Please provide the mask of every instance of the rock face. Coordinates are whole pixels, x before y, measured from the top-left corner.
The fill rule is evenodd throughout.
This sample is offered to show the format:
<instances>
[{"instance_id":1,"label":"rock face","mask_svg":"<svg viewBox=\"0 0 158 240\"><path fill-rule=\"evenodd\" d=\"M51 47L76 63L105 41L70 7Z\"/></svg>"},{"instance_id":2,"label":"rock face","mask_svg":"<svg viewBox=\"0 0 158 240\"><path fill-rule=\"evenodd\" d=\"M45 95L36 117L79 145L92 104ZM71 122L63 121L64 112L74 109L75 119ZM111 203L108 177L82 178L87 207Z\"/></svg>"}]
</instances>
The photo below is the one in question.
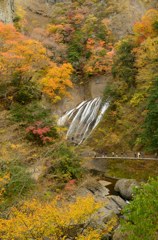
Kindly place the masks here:
<instances>
[{"instance_id":1,"label":"rock face","mask_svg":"<svg viewBox=\"0 0 158 240\"><path fill-rule=\"evenodd\" d=\"M138 187L139 185L137 181L133 179L121 179L117 181L114 189L115 191L120 193L120 194L123 198L128 200L132 199L132 195L133 189L134 187Z\"/></svg>"},{"instance_id":2,"label":"rock face","mask_svg":"<svg viewBox=\"0 0 158 240\"><path fill-rule=\"evenodd\" d=\"M94 216L95 221L95 227L97 226L99 229L102 228L104 229L107 222L113 218L117 218L117 215L119 215L122 209L125 207L126 203L120 196L110 195L109 188L108 190L107 186L112 183L103 180L99 180L99 181L91 179L90 181L86 182L80 186L76 193L77 196L85 196L89 195L93 196L96 202L102 202L103 204L101 208L96 212ZM116 225L118 224L117 222Z\"/></svg>"},{"instance_id":3,"label":"rock face","mask_svg":"<svg viewBox=\"0 0 158 240\"><path fill-rule=\"evenodd\" d=\"M14 4L14 0L0 0L0 21L4 22L5 23L9 23L13 21Z\"/></svg>"},{"instance_id":4,"label":"rock face","mask_svg":"<svg viewBox=\"0 0 158 240\"><path fill-rule=\"evenodd\" d=\"M118 39L122 38L124 36L129 33L132 33L133 24L138 21L139 21L146 11L146 10L157 7L157 0L116 0L110 1L112 0L107 0L107 13L109 14L110 26L115 37Z\"/></svg>"}]
</instances>

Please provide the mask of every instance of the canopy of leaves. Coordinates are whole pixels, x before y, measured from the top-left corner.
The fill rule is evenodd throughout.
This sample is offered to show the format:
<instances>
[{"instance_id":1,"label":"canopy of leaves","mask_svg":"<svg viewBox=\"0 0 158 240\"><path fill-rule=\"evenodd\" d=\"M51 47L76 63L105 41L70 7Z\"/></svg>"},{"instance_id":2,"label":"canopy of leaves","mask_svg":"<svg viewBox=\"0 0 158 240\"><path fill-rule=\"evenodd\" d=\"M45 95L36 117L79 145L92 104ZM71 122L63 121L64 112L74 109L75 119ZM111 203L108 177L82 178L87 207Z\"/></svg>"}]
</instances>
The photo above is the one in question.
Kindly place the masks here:
<instances>
[{"instance_id":1,"label":"canopy of leaves","mask_svg":"<svg viewBox=\"0 0 158 240\"><path fill-rule=\"evenodd\" d=\"M0 82L0 97L4 99L9 102L13 101L17 101L24 104L41 97L41 91L45 92L50 97L56 100L61 98L61 96L65 95L67 91L67 88L72 87L70 76L72 72L72 68L70 64L66 64L59 66L57 66L53 63L49 59L46 54L46 50L40 42L30 39L24 36L20 33L11 25L5 25L2 23L0 23L0 73L1 77ZM49 87L49 92L45 89ZM41 86L41 82L44 83ZM58 71L59 73L57 77Z\"/></svg>"},{"instance_id":2,"label":"canopy of leaves","mask_svg":"<svg viewBox=\"0 0 158 240\"><path fill-rule=\"evenodd\" d=\"M158 76L157 71L158 66L157 62L158 56L158 32L156 28L156 24L158 20L158 10L149 10L145 15L140 22L135 24L134 29L134 34L123 39L115 45L115 51L116 53L114 57L112 70L113 76L113 81L109 83L105 90L105 95L110 94L112 100L111 102L111 106L108 113L104 118L100 126L91 140L90 144L95 141L94 147L98 146L98 149L105 149L112 148L111 150L125 151L143 148L147 151L151 150L155 152L158 150L157 141L157 131L158 127L155 122L158 118L157 107L157 99L158 101L156 80ZM144 130L145 135L141 136ZM96 142L98 138L100 140ZM142 125L144 126L142 130Z\"/></svg>"},{"instance_id":3,"label":"canopy of leaves","mask_svg":"<svg viewBox=\"0 0 158 240\"><path fill-rule=\"evenodd\" d=\"M66 88L72 88L72 83L70 79L70 75L72 74L73 69L70 63L65 63L61 66L60 67L58 66L54 63L52 63L45 77L43 77L40 81L40 82L43 87L43 92L53 100L53 102L56 102L60 100L65 95L69 95L66 90L68 89Z\"/></svg>"},{"instance_id":4,"label":"canopy of leaves","mask_svg":"<svg viewBox=\"0 0 158 240\"><path fill-rule=\"evenodd\" d=\"M35 199L30 200L25 202L19 207L13 207L11 211L10 215L8 219L4 219L0 218L0 238L3 240L17 239L22 240L29 239L40 240L46 238L50 238L54 240L59 240L68 238L72 236L75 239L87 239L91 240L95 239L97 240L101 239L101 233L93 228L88 229L88 224L91 220L91 216L101 207L101 203L96 203L92 197L88 197L84 198L79 198L73 203L68 203L60 202L56 199L48 203L41 202ZM81 225L84 227L80 229Z\"/></svg>"},{"instance_id":5,"label":"canopy of leaves","mask_svg":"<svg viewBox=\"0 0 158 240\"><path fill-rule=\"evenodd\" d=\"M96 75L105 73L110 72L112 63L112 57L114 53L112 43L112 35L108 27L109 23L106 17L106 11L104 11L104 3L99 1L93 1L86 0L82 1L74 1L70 3L63 4L61 3L54 6L52 22L47 29L49 37L54 41L54 46L52 46L55 52L53 59L58 62L62 62L66 60L70 62L74 66L76 78L80 81L87 80L90 75ZM62 55L61 53L60 49L63 49Z\"/></svg>"},{"instance_id":6,"label":"canopy of leaves","mask_svg":"<svg viewBox=\"0 0 158 240\"><path fill-rule=\"evenodd\" d=\"M151 10L147 11L145 15L143 16L141 21L136 23L134 26L134 29L133 29L136 36L137 41L141 43L143 41L149 37L152 38L157 36L158 32L158 11L155 9L149 9Z\"/></svg>"}]
</instances>

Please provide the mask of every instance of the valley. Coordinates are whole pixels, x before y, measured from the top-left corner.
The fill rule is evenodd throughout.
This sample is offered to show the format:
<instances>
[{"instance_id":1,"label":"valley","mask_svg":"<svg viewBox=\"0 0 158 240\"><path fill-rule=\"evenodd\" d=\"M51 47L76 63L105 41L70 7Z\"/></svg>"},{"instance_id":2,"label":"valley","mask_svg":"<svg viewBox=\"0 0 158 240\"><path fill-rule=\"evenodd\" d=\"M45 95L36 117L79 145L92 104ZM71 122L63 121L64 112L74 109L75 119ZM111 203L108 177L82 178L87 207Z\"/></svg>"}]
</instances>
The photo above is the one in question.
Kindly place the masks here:
<instances>
[{"instance_id":1,"label":"valley","mask_svg":"<svg viewBox=\"0 0 158 240\"><path fill-rule=\"evenodd\" d=\"M50 1L42 0L0 0L0 240L7 240L154 240L158 238L157 232L158 224L157 212L158 162L158 78L157 74L158 56L158 6L157 1L147 0L101 0Z\"/></svg>"}]
</instances>

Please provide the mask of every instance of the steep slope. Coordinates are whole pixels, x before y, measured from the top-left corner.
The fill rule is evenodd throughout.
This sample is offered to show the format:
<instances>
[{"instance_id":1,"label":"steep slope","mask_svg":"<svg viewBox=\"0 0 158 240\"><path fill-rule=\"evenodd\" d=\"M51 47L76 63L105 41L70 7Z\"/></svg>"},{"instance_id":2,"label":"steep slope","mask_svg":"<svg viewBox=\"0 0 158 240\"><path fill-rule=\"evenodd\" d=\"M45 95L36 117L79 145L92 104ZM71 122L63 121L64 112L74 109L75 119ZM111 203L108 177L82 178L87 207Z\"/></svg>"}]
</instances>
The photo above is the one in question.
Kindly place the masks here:
<instances>
[{"instance_id":1,"label":"steep slope","mask_svg":"<svg viewBox=\"0 0 158 240\"><path fill-rule=\"evenodd\" d=\"M117 0L110 1L108 0L107 3L107 11L108 17L110 20L110 25L114 35L118 40L127 34L132 33L132 28L134 23L140 20L141 17L143 16L147 9L153 8L154 7L155 8L157 4L157 1L153 1L147 0L148 1L142 0L121 0L117 1Z\"/></svg>"},{"instance_id":2,"label":"steep slope","mask_svg":"<svg viewBox=\"0 0 158 240\"><path fill-rule=\"evenodd\" d=\"M158 77L157 72L157 53L158 45L157 41L158 35L158 12L155 8L146 12L141 21L134 25L133 31L133 35L127 36L116 44L114 62L112 70L113 78L105 92L105 96L111 96L111 106L103 121L98 129L94 134L89 144L91 144L97 149L101 151L115 151L125 153L132 151L146 151L146 154L150 152L157 155L158 148L157 141L157 119L158 115L157 110L157 81Z\"/></svg>"},{"instance_id":3,"label":"steep slope","mask_svg":"<svg viewBox=\"0 0 158 240\"><path fill-rule=\"evenodd\" d=\"M21 30L31 37L43 42L45 46L49 48L49 54L52 58L54 54L53 43L54 40L50 38L45 34L45 30L47 26L51 22L53 18L56 13L54 9L57 8L59 12L57 16L59 18L62 13L64 6L69 8L70 2L65 0L63 5L62 1L52 1L40 0L36 1L28 0L23 1L21 0L15 0L16 10L18 16L19 12L19 8L23 7L24 11L22 18L26 20L20 24L24 25ZM105 3L105 1L94 3L92 8L95 13L96 9L96 4L100 4L101 6L99 14L101 16L105 16L109 22L109 26L112 30L114 36L114 40L120 39L127 34L132 32L132 28L133 24L139 20L144 14L146 10L152 7L156 7L156 1L132 0L112 0L114 1L107 0ZM98 75L94 77L92 75L89 79L87 84L83 86L74 86L73 90L71 90L72 99L64 98L57 108L57 112L58 112L60 116L63 112L72 108L85 99L93 98L102 95L104 89L107 83L112 77L104 74L100 76ZM55 49L59 48L57 45ZM82 5L85 1L80 4Z\"/></svg>"}]
</instances>

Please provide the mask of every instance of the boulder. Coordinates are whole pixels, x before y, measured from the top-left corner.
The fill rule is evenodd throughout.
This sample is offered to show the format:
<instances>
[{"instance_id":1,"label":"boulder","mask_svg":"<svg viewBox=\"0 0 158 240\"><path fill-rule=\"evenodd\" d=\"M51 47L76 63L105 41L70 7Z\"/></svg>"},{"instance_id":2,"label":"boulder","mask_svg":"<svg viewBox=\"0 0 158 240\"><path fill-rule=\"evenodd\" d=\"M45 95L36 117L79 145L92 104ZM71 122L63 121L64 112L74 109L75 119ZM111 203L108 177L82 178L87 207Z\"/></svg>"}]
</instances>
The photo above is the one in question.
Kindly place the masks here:
<instances>
[{"instance_id":1,"label":"boulder","mask_svg":"<svg viewBox=\"0 0 158 240\"><path fill-rule=\"evenodd\" d=\"M78 190L77 191L77 195L80 196L93 195L96 201L104 201L104 200L109 194L109 189L106 187L102 185L101 184L101 183L95 180L91 180L91 181L86 182L80 186Z\"/></svg>"},{"instance_id":2,"label":"boulder","mask_svg":"<svg viewBox=\"0 0 158 240\"><path fill-rule=\"evenodd\" d=\"M132 198L133 189L134 187L138 187L139 186L138 182L134 179L121 179L117 181L115 185L114 189L116 192L120 192L119 193L124 199L131 200Z\"/></svg>"}]
</instances>

